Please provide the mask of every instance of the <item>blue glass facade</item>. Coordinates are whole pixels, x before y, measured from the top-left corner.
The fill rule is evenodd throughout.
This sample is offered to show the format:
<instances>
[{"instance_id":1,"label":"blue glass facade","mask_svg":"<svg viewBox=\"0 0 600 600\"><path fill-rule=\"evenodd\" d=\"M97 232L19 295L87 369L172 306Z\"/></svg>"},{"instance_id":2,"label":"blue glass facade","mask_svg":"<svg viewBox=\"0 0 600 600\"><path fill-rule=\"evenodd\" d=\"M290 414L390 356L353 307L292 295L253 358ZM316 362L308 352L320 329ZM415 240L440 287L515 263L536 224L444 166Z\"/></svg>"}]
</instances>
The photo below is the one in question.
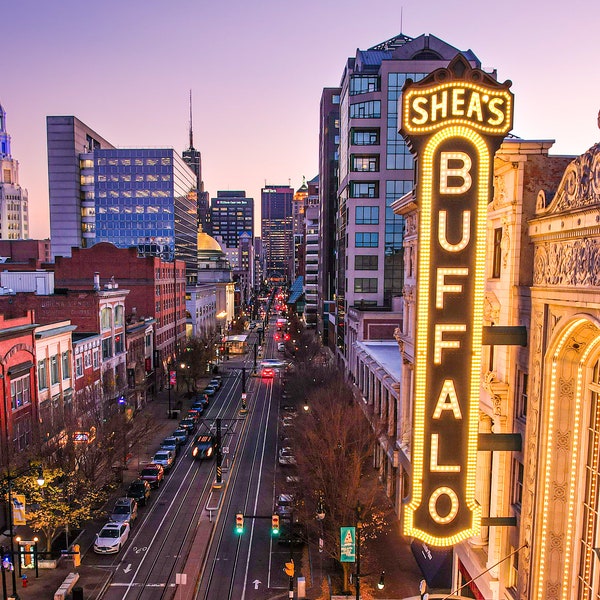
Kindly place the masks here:
<instances>
[{"instance_id":1,"label":"blue glass facade","mask_svg":"<svg viewBox=\"0 0 600 600\"><path fill-rule=\"evenodd\" d=\"M195 174L172 149L99 149L94 152L95 185L95 242L110 242L121 248L137 246L142 254L158 255L167 260L173 260L174 256L185 261L188 281L193 282L197 269L197 194Z\"/></svg>"}]
</instances>

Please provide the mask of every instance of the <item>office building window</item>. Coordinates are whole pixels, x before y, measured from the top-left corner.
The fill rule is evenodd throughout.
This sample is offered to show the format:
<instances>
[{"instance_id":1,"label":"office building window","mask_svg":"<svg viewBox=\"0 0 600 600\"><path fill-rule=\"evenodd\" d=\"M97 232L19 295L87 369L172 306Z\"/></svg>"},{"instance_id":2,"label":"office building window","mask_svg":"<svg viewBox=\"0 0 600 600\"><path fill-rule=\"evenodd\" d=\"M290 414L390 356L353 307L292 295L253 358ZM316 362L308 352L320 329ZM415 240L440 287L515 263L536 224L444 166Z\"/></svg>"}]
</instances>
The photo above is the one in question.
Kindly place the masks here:
<instances>
[{"instance_id":1,"label":"office building window","mask_svg":"<svg viewBox=\"0 0 600 600\"><path fill-rule=\"evenodd\" d=\"M502 227L494 229L493 240L493 255L492 274L492 278L500 278L501 272L502 251L501 247L502 237Z\"/></svg>"},{"instance_id":2,"label":"office building window","mask_svg":"<svg viewBox=\"0 0 600 600\"><path fill-rule=\"evenodd\" d=\"M350 182L350 198L378 198L378 182Z\"/></svg>"},{"instance_id":3,"label":"office building window","mask_svg":"<svg viewBox=\"0 0 600 600\"><path fill-rule=\"evenodd\" d=\"M379 129L351 129L351 144L364 146L371 145L379 145Z\"/></svg>"},{"instance_id":4,"label":"office building window","mask_svg":"<svg viewBox=\"0 0 600 600\"><path fill-rule=\"evenodd\" d=\"M379 241L379 234L376 232L356 232L355 235L355 247L367 247L374 248L378 247Z\"/></svg>"},{"instance_id":5,"label":"office building window","mask_svg":"<svg viewBox=\"0 0 600 600\"><path fill-rule=\"evenodd\" d=\"M47 358L42 360L38 361L38 386L39 390L44 390L48 388Z\"/></svg>"},{"instance_id":6,"label":"office building window","mask_svg":"<svg viewBox=\"0 0 600 600\"><path fill-rule=\"evenodd\" d=\"M354 293L376 293L377 291L378 282L377 278L354 278Z\"/></svg>"},{"instance_id":7,"label":"office building window","mask_svg":"<svg viewBox=\"0 0 600 600\"><path fill-rule=\"evenodd\" d=\"M380 91L380 79L378 76L370 75L356 75L351 77L350 82L349 91L350 95L355 95L373 92Z\"/></svg>"},{"instance_id":8,"label":"office building window","mask_svg":"<svg viewBox=\"0 0 600 600\"><path fill-rule=\"evenodd\" d=\"M56 354L50 358L50 369L51 381L51 385L56 385L59 381L59 375L58 358Z\"/></svg>"},{"instance_id":9,"label":"office building window","mask_svg":"<svg viewBox=\"0 0 600 600\"><path fill-rule=\"evenodd\" d=\"M379 157L376 155L370 155L368 156L351 156L351 171L356 172L379 172Z\"/></svg>"},{"instance_id":10,"label":"office building window","mask_svg":"<svg viewBox=\"0 0 600 600\"><path fill-rule=\"evenodd\" d=\"M30 391L30 374L28 373L21 377L11 380L10 387L11 385L11 404L13 411L31 402Z\"/></svg>"},{"instance_id":11,"label":"office building window","mask_svg":"<svg viewBox=\"0 0 600 600\"><path fill-rule=\"evenodd\" d=\"M369 101L350 105L350 118L381 118L381 102L378 100L374 101Z\"/></svg>"},{"instance_id":12,"label":"office building window","mask_svg":"<svg viewBox=\"0 0 600 600\"><path fill-rule=\"evenodd\" d=\"M94 369L98 369L100 364L100 359L99 350L96 350L96 348L93 352L93 367Z\"/></svg>"},{"instance_id":13,"label":"office building window","mask_svg":"<svg viewBox=\"0 0 600 600\"><path fill-rule=\"evenodd\" d=\"M355 206L355 222L357 225L362 224L362 225L369 224L379 224L379 206Z\"/></svg>"},{"instance_id":14,"label":"office building window","mask_svg":"<svg viewBox=\"0 0 600 600\"><path fill-rule=\"evenodd\" d=\"M61 361L62 379L64 380L70 378L70 356L68 351L62 353L61 357Z\"/></svg>"},{"instance_id":15,"label":"office building window","mask_svg":"<svg viewBox=\"0 0 600 600\"><path fill-rule=\"evenodd\" d=\"M378 270L378 255L355 255L355 259L354 270Z\"/></svg>"}]
</instances>

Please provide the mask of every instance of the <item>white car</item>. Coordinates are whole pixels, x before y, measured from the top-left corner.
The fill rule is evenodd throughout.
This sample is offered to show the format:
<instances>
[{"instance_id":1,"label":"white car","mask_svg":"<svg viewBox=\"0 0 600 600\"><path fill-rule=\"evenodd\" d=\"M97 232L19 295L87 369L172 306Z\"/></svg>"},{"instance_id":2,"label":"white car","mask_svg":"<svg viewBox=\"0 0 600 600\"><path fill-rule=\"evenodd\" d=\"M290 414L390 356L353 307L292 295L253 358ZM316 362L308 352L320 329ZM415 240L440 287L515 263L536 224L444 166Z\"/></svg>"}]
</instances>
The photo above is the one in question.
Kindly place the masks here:
<instances>
[{"instance_id":1,"label":"white car","mask_svg":"<svg viewBox=\"0 0 600 600\"><path fill-rule=\"evenodd\" d=\"M284 447L279 450L278 461L280 465L296 465L296 459L291 448L289 447Z\"/></svg>"},{"instance_id":2,"label":"white car","mask_svg":"<svg viewBox=\"0 0 600 600\"><path fill-rule=\"evenodd\" d=\"M285 344L283 342L279 342L277 346L278 351L283 352L285 351Z\"/></svg>"},{"instance_id":3,"label":"white car","mask_svg":"<svg viewBox=\"0 0 600 600\"><path fill-rule=\"evenodd\" d=\"M115 522L110 522L105 524L101 531L96 535L96 539L94 543L94 552L101 554L105 554L118 553L129 537L130 530L130 526L128 522L119 523Z\"/></svg>"}]
</instances>

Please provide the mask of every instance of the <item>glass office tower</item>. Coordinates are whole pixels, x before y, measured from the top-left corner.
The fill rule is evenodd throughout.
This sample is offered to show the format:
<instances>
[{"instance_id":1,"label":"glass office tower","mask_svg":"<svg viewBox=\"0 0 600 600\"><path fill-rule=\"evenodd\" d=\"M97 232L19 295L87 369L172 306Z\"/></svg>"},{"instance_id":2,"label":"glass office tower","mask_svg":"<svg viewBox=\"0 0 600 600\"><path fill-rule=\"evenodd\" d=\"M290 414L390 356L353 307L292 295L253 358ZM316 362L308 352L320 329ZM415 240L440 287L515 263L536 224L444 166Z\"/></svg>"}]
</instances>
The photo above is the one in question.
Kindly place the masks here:
<instances>
[{"instance_id":1,"label":"glass office tower","mask_svg":"<svg viewBox=\"0 0 600 600\"><path fill-rule=\"evenodd\" d=\"M94 151L95 243L110 242L121 248L136 246L142 255L156 255L166 260L183 259L186 263L186 276L189 283L194 283L197 275L197 191L195 174L173 149L98 149Z\"/></svg>"}]
</instances>

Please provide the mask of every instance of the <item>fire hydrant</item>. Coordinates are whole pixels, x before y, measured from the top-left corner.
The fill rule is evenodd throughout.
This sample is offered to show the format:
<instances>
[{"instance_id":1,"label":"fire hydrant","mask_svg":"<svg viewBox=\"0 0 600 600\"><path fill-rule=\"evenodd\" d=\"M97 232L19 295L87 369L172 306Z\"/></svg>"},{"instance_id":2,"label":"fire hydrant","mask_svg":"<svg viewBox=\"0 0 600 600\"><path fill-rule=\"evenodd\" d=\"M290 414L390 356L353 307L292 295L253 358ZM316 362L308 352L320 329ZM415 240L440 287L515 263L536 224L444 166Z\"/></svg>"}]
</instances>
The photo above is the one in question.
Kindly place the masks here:
<instances>
[{"instance_id":1,"label":"fire hydrant","mask_svg":"<svg viewBox=\"0 0 600 600\"><path fill-rule=\"evenodd\" d=\"M22 585L25 589L27 586L28 582L28 578L26 574L23 574L22 577Z\"/></svg>"}]
</instances>

